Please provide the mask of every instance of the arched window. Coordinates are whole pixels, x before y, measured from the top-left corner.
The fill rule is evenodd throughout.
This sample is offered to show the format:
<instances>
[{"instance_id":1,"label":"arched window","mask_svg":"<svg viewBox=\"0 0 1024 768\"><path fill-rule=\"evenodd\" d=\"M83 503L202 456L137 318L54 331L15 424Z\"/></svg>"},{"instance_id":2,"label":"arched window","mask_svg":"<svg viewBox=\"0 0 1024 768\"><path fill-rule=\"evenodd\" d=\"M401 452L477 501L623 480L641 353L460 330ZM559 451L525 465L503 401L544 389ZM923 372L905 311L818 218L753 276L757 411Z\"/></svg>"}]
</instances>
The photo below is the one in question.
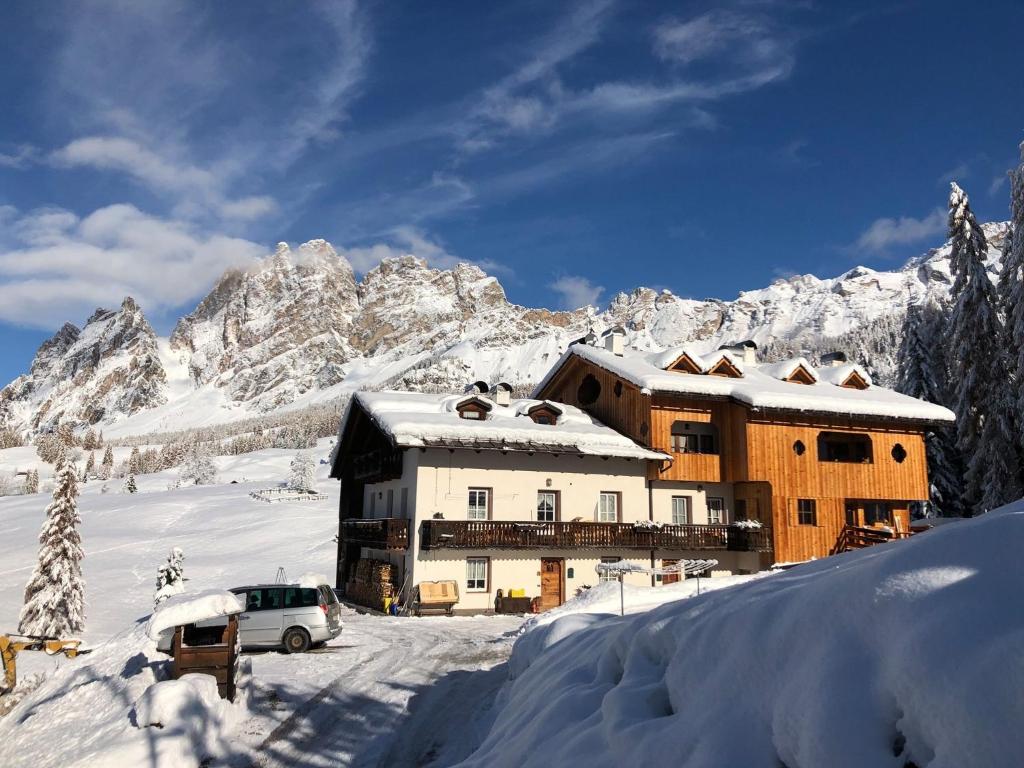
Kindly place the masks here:
<instances>
[{"instance_id":1,"label":"arched window","mask_svg":"<svg viewBox=\"0 0 1024 768\"><path fill-rule=\"evenodd\" d=\"M601 390L601 386L597 379L591 374L587 374L582 381L577 392L577 400L580 405L585 406L591 405L597 401L600 396Z\"/></svg>"},{"instance_id":2,"label":"arched window","mask_svg":"<svg viewBox=\"0 0 1024 768\"><path fill-rule=\"evenodd\" d=\"M709 422L675 421L671 428L671 448L674 453L707 454L719 454L717 428Z\"/></svg>"},{"instance_id":3,"label":"arched window","mask_svg":"<svg viewBox=\"0 0 1024 768\"><path fill-rule=\"evenodd\" d=\"M830 432L823 431L818 434L818 449L819 461L850 463L872 463L873 459L871 437L863 433L852 433Z\"/></svg>"}]
</instances>

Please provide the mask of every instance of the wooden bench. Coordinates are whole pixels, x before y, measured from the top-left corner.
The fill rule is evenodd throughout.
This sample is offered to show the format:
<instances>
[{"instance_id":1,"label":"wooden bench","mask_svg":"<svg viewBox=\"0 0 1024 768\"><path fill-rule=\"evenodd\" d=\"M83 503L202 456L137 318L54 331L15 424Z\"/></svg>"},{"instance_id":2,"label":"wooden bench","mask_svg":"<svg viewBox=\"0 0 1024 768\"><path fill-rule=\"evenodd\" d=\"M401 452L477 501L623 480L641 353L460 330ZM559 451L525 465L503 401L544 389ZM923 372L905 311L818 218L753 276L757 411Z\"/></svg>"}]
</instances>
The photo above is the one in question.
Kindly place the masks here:
<instances>
[{"instance_id":1,"label":"wooden bench","mask_svg":"<svg viewBox=\"0 0 1024 768\"><path fill-rule=\"evenodd\" d=\"M420 616L423 610L443 610L448 616L452 615L454 606L459 600L459 593L457 581L429 581L420 583L417 587L417 595L414 605L415 615Z\"/></svg>"}]
</instances>

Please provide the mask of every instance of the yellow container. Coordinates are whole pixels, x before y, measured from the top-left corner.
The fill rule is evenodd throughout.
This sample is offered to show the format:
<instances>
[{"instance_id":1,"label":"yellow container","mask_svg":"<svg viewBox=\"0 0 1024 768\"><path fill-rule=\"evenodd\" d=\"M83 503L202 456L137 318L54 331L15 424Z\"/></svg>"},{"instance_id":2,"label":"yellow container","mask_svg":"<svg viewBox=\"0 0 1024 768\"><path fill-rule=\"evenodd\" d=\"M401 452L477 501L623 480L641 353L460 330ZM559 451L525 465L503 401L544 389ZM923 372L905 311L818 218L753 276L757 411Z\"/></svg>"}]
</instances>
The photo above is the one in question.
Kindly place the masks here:
<instances>
[{"instance_id":1,"label":"yellow container","mask_svg":"<svg viewBox=\"0 0 1024 768\"><path fill-rule=\"evenodd\" d=\"M511 598L518 598L525 597L526 589L510 589L507 595Z\"/></svg>"}]
</instances>

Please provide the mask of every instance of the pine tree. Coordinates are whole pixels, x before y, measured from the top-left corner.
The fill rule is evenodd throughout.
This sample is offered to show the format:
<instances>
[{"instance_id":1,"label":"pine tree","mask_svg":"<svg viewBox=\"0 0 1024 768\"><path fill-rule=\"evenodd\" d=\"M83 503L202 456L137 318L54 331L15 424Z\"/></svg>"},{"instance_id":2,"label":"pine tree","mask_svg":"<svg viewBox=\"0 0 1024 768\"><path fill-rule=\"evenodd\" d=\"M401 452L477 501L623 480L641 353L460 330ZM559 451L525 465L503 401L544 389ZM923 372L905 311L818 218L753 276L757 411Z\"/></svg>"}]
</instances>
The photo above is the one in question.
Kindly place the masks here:
<instances>
[{"instance_id":1,"label":"pine tree","mask_svg":"<svg viewBox=\"0 0 1024 768\"><path fill-rule=\"evenodd\" d=\"M306 452L299 451L291 461L288 482L288 486L293 489L302 490L315 490L315 464L313 458Z\"/></svg>"},{"instance_id":2,"label":"pine tree","mask_svg":"<svg viewBox=\"0 0 1024 768\"><path fill-rule=\"evenodd\" d=\"M1006 378L1006 362L1002 350L1003 335L998 316L996 291L986 271L987 241L971 210L966 194L954 182L950 196L949 235L952 246L951 262L954 275L953 295L955 299L950 322L953 359L951 378L956 384L957 446L965 460L966 470L963 496L965 507L970 513L981 513L1022 494L1015 437L1010 416L1001 407L1000 382Z\"/></svg>"},{"instance_id":3,"label":"pine tree","mask_svg":"<svg viewBox=\"0 0 1024 768\"><path fill-rule=\"evenodd\" d=\"M52 501L46 511L46 518L40 534L39 561L26 587L24 604L19 621L19 632L28 635L58 637L79 633L84 629L84 583L81 570L81 561L84 556L77 526L81 522L76 503L78 492L74 469L63 453L58 458L58 468Z\"/></svg>"},{"instance_id":4,"label":"pine tree","mask_svg":"<svg viewBox=\"0 0 1024 768\"><path fill-rule=\"evenodd\" d=\"M124 489L126 493L133 494L137 493L137 487L134 474L130 472L129 473L124 484Z\"/></svg>"},{"instance_id":5,"label":"pine tree","mask_svg":"<svg viewBox=\"0 0 1024 768\"><path fill-rule=\"evenodd\" d=\"M38 471L33 469L28 471L25 478L24 491L25 494L35 494L39 492L39 480Z\"/></svg>"},{"instance_id":6,"label":"pine tree","mask_svg":"<svg viewBox=\"0 0 1024 768\"><path fill-rule=\"evenodd\" d=\"M106 480L110 479L113 473L113 463L114 463L112 447L107 444L103 457L99 475L101 479Z\"/></svg>"},{"instance_id":7,"label":"pine tree","mask_svg":"<svg viewBox=\"0 0 1024 768\"><path fill-rule=\"evenodd\" d=\"M175 547L171 551L166 562L159 567L156 582L156 591L154 595L154 607L173 595L184 592L183 563L185 558L183 552L180 548Z\"/></svg>"},{"instance_id":8,"label":"pine tree","mask_svg":"<svg viewBox=\"0 0 1024 768\"><path fill-rule=\"evenodd\" d=\"M142 470L142 458L138 447L133 447L128 464L128 470L130 474L139 474Z\"/></svg>"},{"instance_id":9,"label":"pine tree","mask_svg":"<svg viewBox=\"0 0 1024 768\"><path fill-rule=\"evenodd\" d=\"M181 471L181 479L185 484L202 485L214 484L216 478L216 466L203 445L193 442L189 449Z\"/></svg>"},{"instance_id":10,"label":"pine tree","mask_svg":"<svg viewBox=\"0 0 1024 768\"><path fill-rule=\"evenodd\" d=\"M911 396L948 407L952 402L945 342L947 322L946 311L932 298L922 304L913 306L907 312L899 355L899 366L896 385L898 391ZM957 449L955 429L947 426L930 428L925 437L926 451L932 511L939 516L955 517L963 514L961 495L964 471L962 459Z\"/></svg>"},{"instance_id":11,"label":"pine tree","mask_svg":"<svg viewBox=\"0 0 1024 768\"><path fill-rule=\"evenodd\" d=\"M1011 351L1008 363L1011 380L1010 393L1006 401L1017 419L1019 440L1024 440L1024 436L1020 436L1020 429L1024 424L1024 143L1021 147L1022 163L1010 173L1011 189L1011 225L1004 250L1000 286L1000 301L1004 319L1005 348ZM1024 443L1018 447L1024 455Z\"/></svg>"},{"instance_id":12,"label":"pine tree","mask_svg":"<svg viewBox=\"0 0 1024 768\"><path fill-rule=\"evenodd\" d=\"M87 476L95 474L95 454L91 451L86 462L85 468L85 472Z\"/></svg>"}]
</instances>

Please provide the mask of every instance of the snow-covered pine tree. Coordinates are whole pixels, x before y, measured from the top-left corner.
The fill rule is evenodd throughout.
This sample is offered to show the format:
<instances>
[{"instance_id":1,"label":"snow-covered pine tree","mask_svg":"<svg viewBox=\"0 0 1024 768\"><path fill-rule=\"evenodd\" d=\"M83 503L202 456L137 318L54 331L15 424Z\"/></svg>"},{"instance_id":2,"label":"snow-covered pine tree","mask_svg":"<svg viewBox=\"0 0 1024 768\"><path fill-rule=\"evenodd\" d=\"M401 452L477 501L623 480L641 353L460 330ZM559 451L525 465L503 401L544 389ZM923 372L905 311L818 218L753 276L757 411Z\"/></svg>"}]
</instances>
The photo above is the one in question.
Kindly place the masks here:
<instances>
[{"instance_id":1,"label":"snow-covered pine tree","mask_svg":"<svg viewBox=\"0 0 1024 768\"><path fill-rule=\"evenodd\" d=\"M39 480L38 471L34 469L27 471L25 480L24 489L24 494L35 494L39 492Z\"/></svg>"},{"instance_id":2,"label":"snow-covered pine tree","mask_svg":"<svg viewBox=\"0 0 1024 768\"><path fill-rule=\"evenodd\" d=\"M75 471L65 454L60 453L52 501L46 511L46 518L39 537L40 544L39 561L25 589L25 603L19 619L19 632L26 635L61 637L81 632L84 628L84 583L81 570L81 561L84 555L77 526L81 522L76 500L78 493Z\"/></svg>"},{"instance_id":3,"label":"snow-covered pine tree","mask_svg":"<svg viewBox=\"0 0 1024 768\"><path fill-rule=\"evenodd\" d=\"M130 456L128 464L128 470L130 474L139 474L142 470L142 458L138 447L133 447Z\"/></svg>"},{"instance_id":4,"label":"snow-covered pine tree","mask_svg":"<svg viewBox=\"0 0 1024 768\"><path fill-rule=\"evenodd\" d=\"M290 464L290 471L287 485L291 488L301 490L315 490L315 463L313 458L308 452L300 451L295 455Z\"/></svg>"},{"instance_id":5,"label":"snow-covered pine tree","mask_svg":"<svg viewBox=\"0 0 1024 768\"><path fill-rule=\"evenodd\" d=\"M189 447L181 472L182 483L194 485L206 485L213 484L216 479L216 467L205 446L194 441Z\"/></svg>"},{"instance_id":6,"label":"snow-covered pine tree","mask_svg":"<svg viewBox=\"0 0 1024 768\"><path fill-rule=\"evenodd\" d=\"M94 451L98 446L96 432L92 428L88 428L83 437L82 446L85 450Z\"/></svg>"},{"instance_id":7,"label":"snow-covered pine tree","mask_svg":"<svg viewBox=\"0 0 1024 768\"><path fill-rule=\"evenodd\" d=\"M85 465L85 472L88 477L95 474L95 453L91 451Z\"/></svg>"},{"instance_id":8,"label":"snow-covered pine tree","mask_svg":"<svg viewBox=\"0 0 1024 768\"><path fill-rule=\"evenodd\" d=\"M945 338L947 323L947 311L933 298L908 309L899 354L899 364L896 387L899 392L948 407L952 400L949 383L949 368L945 353ZM932 511L938 516L955 517L963 514L961 495L964 473L962 459L957 448L955 428L949 427L934 427L926 433L925 440Z\"/></svg>"},{"instance_id":9,"label":"snow-covered pine tree","mask_svg":"<svg viewBox=\"0 0 1024 768\"><path fill-rule=\"evenodd\" d=\"M126 493L133 494L137 493L137 487L134 474L129 472L125 481L124 486L124 490Z\"/></svg>"},{"instance_id":10,"label":"snow-covered pine tree","mask_svg":"<svg viewBox=\"0 0 1024 768\"><path fill-rule=\"evenodd\" d=\"M986 271L987 241L971 210L967 196L959 186L953 183L949 203L949 236L952 244L951 263L954 274L953 296L955 300L950 321L952 351L951 380L956 391L957 445L964 458L966 469L963 497L965 508L969 513L980 513L1021 495L1020 469L1012 423L1004 409L999 407L1003 398L999 387L1006 377L1006 358L1002 351L1003 336L998 314L996 290Z\"/></svg>"},{"instance_id":11,"label":"snow-covered pine tree","mask_svg":"<svg viewBox=\"0 0 1024 768\"><path fill-rule=\"evenodd\" d=\"M1009 355L1008 365L1011 378L1008 397L1004 402L1011 408L1017 421L1018 449L1024 457L1024 436L1019 433L1024 424L1024 142L1020 146L1022 163L1010 173L1011 193L1011 225L1003 255L1003 264L999 287L1001 308L1004 320L1004 343Z\"/></svg>"},{"instance_id":12,"label":"snow-covered pine tree","mask_svg":"<svg viewBox=\"0 0 1024 768\"><path fill-rule=\"evenodd\" d=\"M100 478L104 480L110 479L113 473L113 465L114 461L112 449L111 445L107 445L105 449L99 474Z\"/></svg>"},{"instance_id":13,"label":"snow-covered pine tree","mask_svg":"<svg viewBox=\"0 0 1024 768\"><path fill-rule=\"evenodd\" d=\"M171 550L166 562L159 567L156 582L156 591L154 595L154 607L174 595L184 592L183 563L185 558L183 552L180 548L176 547Z\"/></svg>"}]
</instances>

